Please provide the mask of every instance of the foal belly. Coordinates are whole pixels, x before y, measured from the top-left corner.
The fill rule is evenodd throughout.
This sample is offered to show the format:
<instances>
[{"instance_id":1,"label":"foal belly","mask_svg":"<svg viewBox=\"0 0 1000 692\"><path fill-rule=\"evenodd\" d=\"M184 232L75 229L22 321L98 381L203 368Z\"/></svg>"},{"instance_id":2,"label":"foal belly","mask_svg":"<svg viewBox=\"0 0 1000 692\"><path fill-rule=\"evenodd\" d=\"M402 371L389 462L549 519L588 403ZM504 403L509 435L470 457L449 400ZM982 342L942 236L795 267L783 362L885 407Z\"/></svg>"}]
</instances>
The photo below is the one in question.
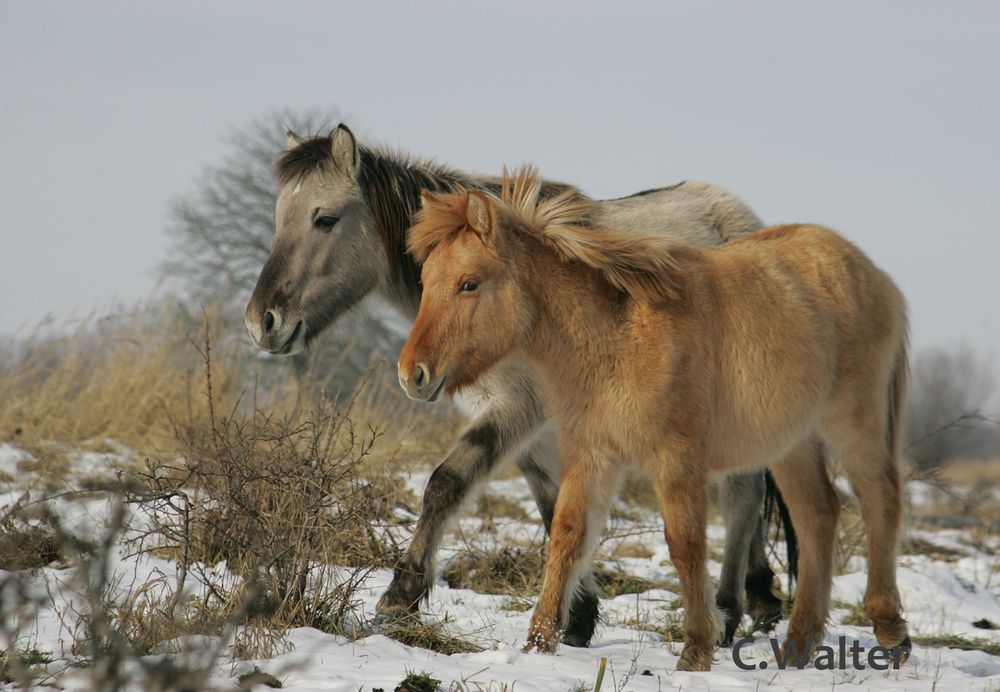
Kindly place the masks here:
<instances>
[{"instance_id":1,"label":"foal belly","mask_svg":"<svg viewBox=\"0 0 1000 692\"><path fill-rule=\"evenodd\" d=\"M717 409L715 431L715 447L717 452L711 462L713 469L719 471L770 465L782 457L804 438L815 431L822 416L829 393L831 378L826 377L824 367L776 367L768 371L771 375L745 379L740 386L726 393L726 400Z\"/></svg>"}]
</instances>

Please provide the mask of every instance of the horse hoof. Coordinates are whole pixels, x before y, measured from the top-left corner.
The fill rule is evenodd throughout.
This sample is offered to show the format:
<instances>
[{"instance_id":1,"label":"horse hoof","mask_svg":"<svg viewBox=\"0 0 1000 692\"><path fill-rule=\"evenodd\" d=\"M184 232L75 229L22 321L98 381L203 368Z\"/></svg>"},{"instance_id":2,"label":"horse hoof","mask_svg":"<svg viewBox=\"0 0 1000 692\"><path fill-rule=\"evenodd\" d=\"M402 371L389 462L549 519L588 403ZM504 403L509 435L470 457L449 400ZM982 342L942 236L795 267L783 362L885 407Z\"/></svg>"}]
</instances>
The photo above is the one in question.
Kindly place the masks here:
<instances>
[{"instance_id":1,"label":"horse hoof","mask_svg":"<svg viewBox=\"0 0 1000 692\"><path fill-rule=\"evenodd\" d=\"M754 632L768 633L774 630L782 617L780 609L776 612L766 613L759 614L752 624L751 631Z\"/></svg>"},{"instance_id":2,"label":"horse hoof","mask_svg":"<svg viewBox=\"0 0 1000 692\"><path fill-rule=\"evenodd\" d=\"M395 622L399 619L388 613L377 613L368 623L368 629L375 634L385 634L394 622Z\"/></svg>"},{"instance_id":3,"label":"horse hoof","mask_svg":"<svg viewBox=\"0 0 1000 692\"><path fill-rule=\"evenodd\" d=\"M584 637L583 635L579 635L567 632L563 637L561 643L568 646L578 648L589 648L590 636Z\"/></svg>"},{"instance_id":4,"label":"horse hoof","mask_svg":"<svg viewBox=\"0 0 1000 692\"><path fill-rule=\"evenodd\" d=\"M726 616L724 629L721 634L718 644L722 647L727 648L731 647L737 630L742 620L742 616L736 617L730 612L726 612Z\"/></svg>"}]
</instances>

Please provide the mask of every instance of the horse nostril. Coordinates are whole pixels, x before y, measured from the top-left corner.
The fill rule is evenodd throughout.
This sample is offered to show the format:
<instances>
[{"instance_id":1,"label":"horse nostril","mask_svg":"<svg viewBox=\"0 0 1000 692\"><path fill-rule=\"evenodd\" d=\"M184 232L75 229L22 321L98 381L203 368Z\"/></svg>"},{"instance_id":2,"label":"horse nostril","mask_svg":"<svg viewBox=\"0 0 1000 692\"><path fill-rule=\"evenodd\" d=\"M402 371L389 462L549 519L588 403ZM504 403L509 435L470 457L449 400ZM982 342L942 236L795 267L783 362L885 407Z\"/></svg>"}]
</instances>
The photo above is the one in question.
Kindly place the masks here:
<instances>
[{"instance_id":1,"label":"horse nostril","mask_svg":"<svg viewBox=\"0 0 1000 692\"><path fill-rule=\"evenodd\" d=\"M429 378L426 366L421 363L417 364L415 369L414 380L417 387L422 387Z\"/></svg>"},{"instance_id":2,"label":"horse nostril","mask_svg":"<svg viewBox=\"0 0 1000 692\"><path fill-rule=\"evenodd\" d=\"M275 316L272 310L267 310L263 316L263 327L265 332L271 332L274 327L275 323Z\"/></svg>"}]
</instances>

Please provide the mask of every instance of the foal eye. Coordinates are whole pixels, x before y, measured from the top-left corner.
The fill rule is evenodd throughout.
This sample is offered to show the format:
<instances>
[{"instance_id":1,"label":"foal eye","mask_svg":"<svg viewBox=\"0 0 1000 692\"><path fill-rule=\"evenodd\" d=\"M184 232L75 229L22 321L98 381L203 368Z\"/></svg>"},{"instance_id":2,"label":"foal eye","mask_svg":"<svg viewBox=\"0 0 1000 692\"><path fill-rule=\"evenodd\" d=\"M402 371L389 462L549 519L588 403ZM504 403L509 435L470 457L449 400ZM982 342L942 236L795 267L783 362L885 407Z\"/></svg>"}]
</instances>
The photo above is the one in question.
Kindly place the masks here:
<instances>
[{"instance_id":1,"label":"foal eye","mask_svg":"<svg viewBox=\"0 0 1000 692\"><path fill-rule=\"evenodd\" d=\"M478 282L469 280L462 283L460 287L460 292L471 292L475 291L478 287Z\"/></svg>"},{"instance_id":2,"label":"foal eye","mask_svg":"<svg viewBox=\"0 0 1000 692\"><path fill-rule=\"evenodd\" d=\"M339 217L328 215L318 216L314 221L314 226L318 229L324 231L329 231L339 222Z\"/></svg>"}]
</instances>

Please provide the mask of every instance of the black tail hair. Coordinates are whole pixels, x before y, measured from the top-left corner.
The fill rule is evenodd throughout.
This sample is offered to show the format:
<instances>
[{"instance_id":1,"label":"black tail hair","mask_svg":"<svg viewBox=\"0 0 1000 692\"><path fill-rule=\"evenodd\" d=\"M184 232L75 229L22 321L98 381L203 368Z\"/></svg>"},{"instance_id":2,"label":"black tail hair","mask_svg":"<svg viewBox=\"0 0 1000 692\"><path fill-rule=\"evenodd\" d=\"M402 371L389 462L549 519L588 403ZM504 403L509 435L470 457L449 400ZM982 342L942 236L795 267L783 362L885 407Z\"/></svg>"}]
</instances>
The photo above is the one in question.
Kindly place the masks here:
<instances>
[{"instance_id":1,"label":"black tail hair","mask_svg":"<svg viewBox=\"0 0 1000 692\"><path fill-rule=\"evenodd\" d=\"M765 475L766 486L765 491L764 508L765 520L767 524L773 524L784 533L788 568L788 590L791 595L793 583L797 578L798 560L799 553L796 534L792 524L788 508L769 469Z\"/></svg>"}]
</instances>

